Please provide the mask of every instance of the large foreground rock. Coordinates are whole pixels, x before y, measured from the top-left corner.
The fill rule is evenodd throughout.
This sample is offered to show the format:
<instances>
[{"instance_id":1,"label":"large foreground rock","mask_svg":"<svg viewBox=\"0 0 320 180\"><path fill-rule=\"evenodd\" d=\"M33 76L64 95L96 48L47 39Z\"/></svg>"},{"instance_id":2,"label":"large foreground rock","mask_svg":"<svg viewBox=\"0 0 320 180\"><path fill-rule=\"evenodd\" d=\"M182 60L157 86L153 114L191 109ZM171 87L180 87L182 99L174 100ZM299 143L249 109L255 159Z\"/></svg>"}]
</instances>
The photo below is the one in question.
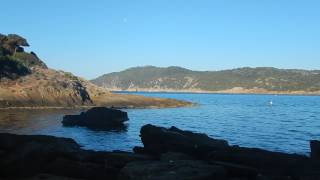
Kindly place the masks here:
<instances>
[{"instance_id":1,"label":"large foreground rock","mask_svg":"<svg viewBox=\"0 0 320 180\"><path fill-rule=\"evenodd\" d=\"M198 133L194 133L189 131L183 131L175 127L172 127L168 129L160 127L154 126L149 124L142 127L140 134L142 142L144 145L144 149L147 153L158 155L167 152L171 151L176 152L181 152L197 156L201 156L218 149L224 149L228 147L228 142L224 140L221 140L210 138L205 134Z\"/></svg>"},{"instance_id":2,"label":"large foreground rock","mask_svg":"<svg viewBox=\"0 0 320 180\"><path fill-rule=\"evenodd\" d=\"M133 162L129 163L121 170L120 179L127 180L187 180L207 180L211 179L218 180L224 180L226 175L224 168L217 166L207 164L201 161L189 160L178 160L176 161L160 161L138 162Z\"/></svg>"},{"instance_id":3,"label":"large foreground rock","mask_svg":"<svg viewBox=\"0 0 320 180\"><path fill-rule=\"evenodd\" d=\"M277 152L273 152L256 148L248 148L236 146L229 146L227 142L228 141L213 139L204 134L195 133L181 130L175 127L167 128L159 127L151 125L146 125L141 128L141 134L140 134L144 147L136 147L134 152L141 153L152 154L159 157L168 152L173 152L184 153L193 157L193 158L200 159L214 165L222 166L227 170L228 176L252 179L258 178L259 173L273 177L290 177L290 178L315 176L320 178L320 161L314 161L306 156L294 154L289 154ZM317 142L312 142L313 152L313 157L317 158Z\"/></svg>"},{"instance_id":4,"label":"large foreground rock","mask_svg":"<svg viewBox=\"0 0 320 180\"><path fill-rule=\"evenodd\" d=\"M58 138L50 136L38 135L20 135L4 134L0 134L0 151L2 151L0 165L1 175L6 176L18 175L25 176L31 175L37 172L42 170L49 161L61 155L66 156L70 156L79 151L80 147L74 140L66 138Z\"/></svg>"},{"instance_id":5,"label":"large foreground rock","mask_svg":"<svg viewBox=\"0 0 320 180\"><path fill-rule=\"evenodd\" d=\"M320 162L320 141L315 140L311 140L313 141L310 141L311 157L312 158L316 160L319 160Z\"/></svg>"},{"instance_id":6,"label":"large foreground rock","mask_svg":"<svg viewBox=\"0 0 320 180\"><path fill-rule=\"evenodd\" d=\"M107 128L120 127L124 125L123 123L128 120L128 116L127 113L120 110L110 108L102 107L96 107L89 109L87 112L83 112L79 115L65 115L62 122L64 126L83 126L91 128Z\"/></svg>"},{"instance_id":7,"label":"large foreground rock","mask_svg":"<svg viewBox=\"0 0 320 180\"><path fill-rule=\"evenodd\" d=\"M69 177L79 179L88 179L92 180L97 179L117 179L120 170L129 163L135 161L149 161L154 159L149 156L139 154L135 154L127 152L99 152L81 149L79 145L74 140L67 138L60 138L51 136L37 135L17 135L2 133L0 133L0 179L12 179L35 178L36 180L38 174L49 174L49 177Z\"/></svg>"},{"instance_id":8,"label":"large foreground rock","mask_svg":"<svg viewBox=\"0 0 320 180\"><path fill-rule=\"evenodd\" d=\"M149 143L144 142L145 146L138 148L140 153L123 152L119 151L111 152L98 152L90 150L84 150L72 139L38 135L26 135L0 134L0 179L38 179L43 177L43 174L50 179L70 179L68 178L95 180L95 179L130 180L139 180L185 179L242 180L320 180L320 161L314 158L310 158L306 156L267 151L262 149L238 147L239 146L228 146L227 141L212 139L205 135L188 131L183 131L176 128L165 128L148 125L142 128L143 135L149 135L143 138Z\"/></svg>"}]
</instances>

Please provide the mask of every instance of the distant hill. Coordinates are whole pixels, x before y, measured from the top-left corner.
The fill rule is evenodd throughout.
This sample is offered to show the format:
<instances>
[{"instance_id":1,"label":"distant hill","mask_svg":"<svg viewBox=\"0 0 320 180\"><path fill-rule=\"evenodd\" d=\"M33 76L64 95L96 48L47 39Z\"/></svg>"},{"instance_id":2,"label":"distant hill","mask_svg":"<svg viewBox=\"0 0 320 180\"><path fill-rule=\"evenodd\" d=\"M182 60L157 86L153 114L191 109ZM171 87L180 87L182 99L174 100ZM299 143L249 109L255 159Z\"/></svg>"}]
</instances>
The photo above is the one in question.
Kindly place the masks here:
<instances>
[{"instance_id":1,"label":"distant hill","mask_svg":"<svg viewBox=\"0 0 320 180\"><path fill-rule=\"evenodd\" d=\"M103 88L99 87L84 79L67 72L54 70L47 67L45 63L33 52L25 52L22 47L29 46L26 39L18 35L12 34L6 35L0 34L0 108L9 108L22 107L26 108L69 107L102 106L125 107L173 107L190 105L190 103L172 99L154 98L149 98L141 96L133 95L114 94Z\"/></svg>"},{"instance_id":2,"label":"distant hill","mask_svg":"<svg viewBox=\"0 0 320 180\"><path fill-rule=\"evenodd\" d=\"M300 94L318 94L320 91L320 71L318 70L311 71L307 70L291 69L280 69L269 67L265 67L251 68L247 67L228 70L214 71L194 71L176 66L164 68L150 66L146 66L144 67L135 67L122 71L103 75L91 81L97 85L112 90L135 91L172 91L195 92L211 92L234 93L278 93L289 94L293 93Z\"/></svg>"}]
</instances>

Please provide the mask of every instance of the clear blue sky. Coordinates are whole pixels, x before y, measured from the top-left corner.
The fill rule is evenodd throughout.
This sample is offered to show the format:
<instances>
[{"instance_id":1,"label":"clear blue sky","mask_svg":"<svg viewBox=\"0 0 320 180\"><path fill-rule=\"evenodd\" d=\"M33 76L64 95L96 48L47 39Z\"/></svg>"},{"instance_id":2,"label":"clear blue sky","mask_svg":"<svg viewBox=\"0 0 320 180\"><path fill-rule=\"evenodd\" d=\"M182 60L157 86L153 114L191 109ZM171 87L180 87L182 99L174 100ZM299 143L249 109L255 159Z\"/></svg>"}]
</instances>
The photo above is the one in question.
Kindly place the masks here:
<instances>
[{"instance_id":1,"label":"clear blue sky","mask_svg":"<svg viewBox=\"0 0 320 180\"><path fill-rule=\"evenodd\" d=\"M186 0L99 0L24 0L20 1L0 0L0 32L5 34L16 33L26 37L32 46L26 50L33 50L52 68L65 70L88 79L93 78L105 73L122 70L130 67L147 65L164 66L180 66L196 70L217 70L248 66L252 67L263 66L270 66L282 68L320 69L320 1L316 0Z\"/></svg>"}]
</instances>

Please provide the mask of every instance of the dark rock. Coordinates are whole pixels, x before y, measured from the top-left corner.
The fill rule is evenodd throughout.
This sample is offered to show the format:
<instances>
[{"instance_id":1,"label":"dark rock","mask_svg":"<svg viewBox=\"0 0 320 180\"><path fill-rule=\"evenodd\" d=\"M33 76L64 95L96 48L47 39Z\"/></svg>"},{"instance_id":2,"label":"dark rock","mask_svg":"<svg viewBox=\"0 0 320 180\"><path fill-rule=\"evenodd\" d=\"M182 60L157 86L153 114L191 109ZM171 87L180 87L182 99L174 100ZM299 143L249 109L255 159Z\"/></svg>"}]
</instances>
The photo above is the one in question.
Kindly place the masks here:
<instances>
[{"instance_id":1,"label":"dark rock","mask_svg":"<svg viewBox=\"0 0 320 180\"><path fill-rule=\"evenodd\" d=\"M218 166L209 165L201 161L179 160L177 161L172 161L168 162L160 161L135 162L129 163L121 170L119 179L128 180L207 180L211 179L220 180L225 180L225 171L222 167Z\"/></svg>"},{"instance_id":2,"label":"dark rock","mask_svg":"<svg viewBox=\"0 0 320 180\"><path fill-rule=\"evenodd\" d=\"M75 161L68 159L63 158L59 158L47 164L45 172L50 174L54 174L59 176L74 177L74 178L89 179L95 180L96 179L116 179L117 175L118 175L119 169L111 167L104 167L104 165L90 162L80 161Z\"/></svg>"},{"instance_id":3,"label":"dark rock","mask_svg":"<svg viewBox=\"0 0 320 180\"><path fill-rule=\"evenodd\" d=\"M18 179L21 180L80 180L82 179L77 179L73 178L60 176L49 174L38 174L36 175L28 178Z\"/></svg>"},{"instance_id":4,"label":"dark rock","mask_svg":"<svg viewBox=\"0 0 320 180\"><path fill-rule=\"evenodd\" d=\"M113 153L115 152L108 154L105 161L106 165L111 164L115 167L123 168L127 163L137 161L141 161L154 160L154 158L150 156L146 155L137 154L129 153Z\"/></svg>"},{"instance_id":5,"label":"dark rock","mask_svg":"<svg viewBox=\"0 0 320 180\"><path fill-rule=\"evenodd\" d=\"M311 156L312 159L319 160L320 162L320 141L315 140L311 140L310 142Z\"/></svg>"},{"instance_id":6,"label":"dark rock","mask_svg":"<svg viewBox=\"0 0 320 180\"><path fill-rule=\"evenodd\" d=\"M320 175L317 175L313 176L309 176L301 177L300 180L320 180Z\"/></svg>"},{"instance_id":7,"label":"dark rock","mask_svg":"<svg viewBox=\"0 0 320 180\"><path fill-rule=\"evenodd\" d=\"M82 150L78 144L71 139L40 135L24 135L0 134L0 154L1 158L0 165L0 179L5 178L19 178L32 177L42 173L49 174L60 177L69 177L83 179L116 179L120 171L127 163L137 161L146 161L155 160L151 156L120 151L114 152L100 152L88 150Z\"/></svg>"},{"instance_id":8,"label":"dark rock","mask_svg":"<svg viewBox=\"0 0 320 180\"><path fill-rule=\"evenodd\" d=\"M59 138L50 136L38 135L20 135L4 134L0 134L0 150L4 151L5 155L3 155L0 162L1 176L27 176L34 175L38 172L42 171L46 164L50 161L58 156L70 156L80 150L80 147L74 140L66 138Z\"/></svg>"},{"instance_id":9,"label":"dark rock","mask_svg":"<svg viewBox=\"0 0 320 180\"><path fill-rule=\"evenodd\" d=\"M128 120L128 118L127 113L120 110L110 108L102 107L95 107L90 109L86 112L83 112L79 115L65 115L62 122L64 126L84 126L89 128L98 129L107 129L112 128L123 127L124 125L123 123Z\"/></svg>"},{"instance_id":10,"label":"dark rock","mask_svg":"<svg viewBox=\"0 0 320 180\"><path fill-rule=\"evenodd\" d=\"M31 143L35 144L39 144L42 148L46 148L47 152L53 151L58 152L74 152L79 151L80 147L73 139L69 138L56 137L52 136L42 135L18 135L6 133L0 133L0 149L7 151L12 151L16 149L20 149L18 148L26 146Z\"/></svg>"},{"instance_id":11,"label":"dark rock","mask_svg":"<svg viewBox=\"0 0 320 180\"><path fill-rule=\"evenodd\" d=\"M255 148L234 147L230 147L223 150L218 150L214 151L206 158L211 160L236 164L243 166L251 167L258 170L258 172L269 175L294 176L300 176L304 174L312 174L318 171L318 169L320 173L320 168L319 164L313 164L307 156L293 154L289 154L277 152L273 152Z\"/></svg>"},{"instance_id":12,"label":"dark rock","mask_svg":"<svg viewBox=\"0 0 320 180\"><path fill-rule=\"evenodd\" d=\"M235 177L239 178L239 177L243 178L254 179L256 178L258 174L258 170L254 168L246 166L230 163L224 162L214 161L209 164L212 164L224 167L226 170L229 177Z\"/></svg>"},{"instance_id":13,"label":"dark rock","mask_svg":"<svg viewBox=\"0 0 320 180\"><path fill-rule=\"evenodd\" d=\"M133 149L133 152L139 154L145 154L146 153L143 147L137 146L136 145Z\"/></svg>"},{"instance_id":14,"label":"dark rock","mask_svg":"<svg viewBox=\"0 0 320 180\"><path fill-rule=\"evenodd\" d=\"M195 160L194 158L188 155L183 153L173 152L168 152L163 154L162 154L160 158L161 161L169 161L184 160Z\"/></svg>"},{"instance_id":15,"label":"dark rock","mask_svg":"<svg viewBox=\"0 0 320 180\"><path fill-rule=\"evenodd\" d=\"M172 127L168 129L160 127L154 126L149 124L142 127L140 133L141 139L144 146L145 151L151 154L158 155L169 151L176 152L180 152L196 156L201 156L205 155L210 152L217 149L224 149L228 147L228 142L224 140L220 140L209 138L206 134L196 133L181 130L175 127Z\"/></svg>"}]
</instances>

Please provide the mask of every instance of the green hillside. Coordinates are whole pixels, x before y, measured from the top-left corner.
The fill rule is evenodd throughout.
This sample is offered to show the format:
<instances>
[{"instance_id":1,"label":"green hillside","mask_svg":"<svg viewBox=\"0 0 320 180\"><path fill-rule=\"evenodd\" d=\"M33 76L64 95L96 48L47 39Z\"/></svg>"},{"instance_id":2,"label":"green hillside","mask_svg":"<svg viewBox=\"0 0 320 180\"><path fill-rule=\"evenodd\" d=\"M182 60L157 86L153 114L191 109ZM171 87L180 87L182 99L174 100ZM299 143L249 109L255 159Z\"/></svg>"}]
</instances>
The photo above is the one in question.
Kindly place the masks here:
<instances>
[{"instance_id":1,"label":"green hillside","mask_svg":"<svg viewBox=\"0 0 320 180\"><path fill-rule=\"evenodd\" d=\"M137 67L128 69L123 71L106 74L91 81L95 84L106 88L123 90L134 89L159 89L163 90L167 89L176 90L188 90L197 89L207 91L221 91L234 88L253 89L259 88L269 91L299 91L312 92L320 90L320 71L318 70L311 71L307 70L289 69L280 69L269 67L247 68L249 67L228 70L216 71L194 71L179 67L171 67L163 68L151 66L147 66L143 67Z\"/></svg>"}]
</instances>

